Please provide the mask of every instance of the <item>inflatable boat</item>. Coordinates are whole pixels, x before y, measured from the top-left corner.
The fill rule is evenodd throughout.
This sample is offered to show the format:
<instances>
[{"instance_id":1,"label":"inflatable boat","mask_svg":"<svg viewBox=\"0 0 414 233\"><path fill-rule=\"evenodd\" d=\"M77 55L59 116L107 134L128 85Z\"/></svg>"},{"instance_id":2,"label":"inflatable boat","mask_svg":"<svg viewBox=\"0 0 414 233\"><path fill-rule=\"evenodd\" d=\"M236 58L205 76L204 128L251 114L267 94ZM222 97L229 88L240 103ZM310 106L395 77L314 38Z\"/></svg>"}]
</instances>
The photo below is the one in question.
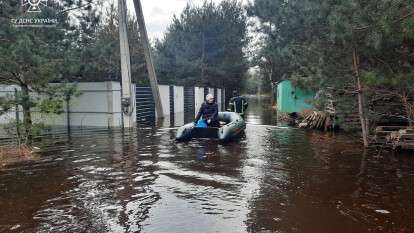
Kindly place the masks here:
<instances>
[{"instance_id":1,"label":"inflatable boat","mask_svg":"<svg viewBox=\"0 0 414 233\"><path fill-rule=\"evenodd\" d=\"M220 122L226 123L219 128L212 127L206 128L198 128L192 123L187 124L178 128L176 135L176 140L181 141L187 141L193 138L213 138L223 142L231 140L239 136L245 130L246 126L244 119L238 114L233 112L218 112L218 118Z\"/></svg>"}]
</instances>

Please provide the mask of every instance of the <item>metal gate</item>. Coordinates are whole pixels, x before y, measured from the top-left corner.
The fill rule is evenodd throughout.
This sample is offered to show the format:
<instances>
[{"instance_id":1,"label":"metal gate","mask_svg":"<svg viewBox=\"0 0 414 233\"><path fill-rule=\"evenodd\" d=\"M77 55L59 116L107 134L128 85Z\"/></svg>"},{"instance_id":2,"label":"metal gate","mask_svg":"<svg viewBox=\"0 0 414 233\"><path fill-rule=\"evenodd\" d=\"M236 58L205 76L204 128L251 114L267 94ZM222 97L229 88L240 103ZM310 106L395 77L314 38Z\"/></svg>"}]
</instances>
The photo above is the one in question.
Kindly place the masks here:
<instances>
[{"instance_id":1,"label":"metal gate","mask_svg":"<svg viewBox=\"0 0 414 233\"><path fill-rule=\"evenodd\" d=\"M170 112L170 116L174 116L175 112L175 108L174 110L175 105L175 101L174 97L175 95L174 90L174 86L169 86L169 100Z\"/></svg>"},{"instance_id":2,"label":"metal gate","mask_svg":"<svg viewBox=\"0 0 414 233\"><path fill-rule=\"evenodd\" d=\"M169 98L170 114L170 125L172 126L174 125L175 117L175 99L174 86L169 86Z\"/></svg>"},{"instance_id":3,"label":"metal gate","mask_svg":"<svg viewBox=\"0 0 414 233\"><path fill-rule=\"evenodd\" d=\"M177 112L176 106L181 109L183 103L184 105L184 120L186 123L194 120L195 111L196 105L196 99L200 96L196 96L196 92L195 88L191 86L183 88L184 92L185 93L174 93L178 90L173 86L169 86L168 91L170 93L165 93L166 89L165 90L163 86L164 93L159 93L163 96L162 101L164 101L163 106L168 107L169 105L169 111L164 114L169 115L171 126L173 123L176 119L175 120ZM136 86L136 115L137 125L154 126L156 122L155 102L153 98L152 89L146 86ZM217 87L211 90L211 92L217 100L220 96L222 106L226 106L225 102L227 99L223 88L219 94ZM204 91L204 96L209 92L210 88L200 88L197 90ZM183 96L184 102L180 102ZM177 89L181 91L183 89L179 88ZM176 100L176 94L178 94L178 96Z\"/></svg>"},{"instance_id":4,"label":"metal gate","mask_svg":"<svg viewBox=\"0 0 414 233\"><path fill-rule=\"evenodd\" d=\"M222 107L223 111L226 111L226 107L228 106L228 100L230 100L226 97L226 93L227 93L225 89L223 89L225 88L221 89L221 95Z\"/></svg>"},{"instance_id":5,"label":"metal gate","mask_svg":"<svg viewBox=\"0 0 414 233\"><path fill-rule=\"evenodd\" d=\"M209 95L209 88L208 87L204 87L204 95L203 100L205 98L208 93Z\"/></svg>"},{"instance_id":6,"label":"metal gate","mask_svg":"<svg viewBox=\"0 0 414 233\"><path fill-rule=\"evenodd\" d=\"M137 124L150 125L156 124L155 123L155 105L152 93L151 87L138 87L137 85L136 90L136 114Z\"/></svg>"},{"instance_id":7,"label":"metal gate","mask_svg":"<svg viewBox=\"0 0 414 233\"><path fill-rule=\"evenodd\" d=\"M184 121L186 122L190 122L194 120L195 104L195 91L194 87L184 87Z\"/></svg>"}]
</instances>

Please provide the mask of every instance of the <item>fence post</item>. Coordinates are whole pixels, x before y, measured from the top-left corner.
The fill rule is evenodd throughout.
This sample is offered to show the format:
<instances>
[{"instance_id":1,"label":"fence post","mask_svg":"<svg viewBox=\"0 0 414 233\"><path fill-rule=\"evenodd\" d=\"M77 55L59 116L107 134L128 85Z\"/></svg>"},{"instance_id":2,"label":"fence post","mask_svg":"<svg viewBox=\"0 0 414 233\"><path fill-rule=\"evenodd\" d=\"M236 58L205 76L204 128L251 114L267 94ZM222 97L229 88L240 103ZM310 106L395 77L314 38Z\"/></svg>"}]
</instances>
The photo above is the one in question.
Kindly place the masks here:
<instances>
[{"instance_id":1,"label":"fence post","mask_svg":"<svg viewBox=\"0 0 414 233\"><path fill-rule=\"evenodd\" d=\"M131 85L131 70L130 55L128 39L127 32L127 11L126 4L125 0L118 0L119 20L119 26L120 48L121 65L122 83L122 91L121 106L123 114L123 127L129 128L133 127L133 117L132 115L134 104L133 100L131 98L132 94Z\"/></svg>"}]
</instances>

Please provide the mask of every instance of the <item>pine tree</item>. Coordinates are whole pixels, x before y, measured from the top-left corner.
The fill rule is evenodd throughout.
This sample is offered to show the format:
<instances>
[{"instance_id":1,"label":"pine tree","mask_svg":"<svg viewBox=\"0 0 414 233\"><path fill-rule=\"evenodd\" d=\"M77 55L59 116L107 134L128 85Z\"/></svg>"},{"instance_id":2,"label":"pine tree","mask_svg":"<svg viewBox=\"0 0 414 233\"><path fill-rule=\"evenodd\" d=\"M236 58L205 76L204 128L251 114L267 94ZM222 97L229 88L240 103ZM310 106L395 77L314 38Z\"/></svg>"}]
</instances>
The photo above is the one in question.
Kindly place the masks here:
<instances>
[{"instance_id":1,"label":"pine tree","mask_svg":"<svg viewBox=\"0 0 414 233\"><path fill-rule=\"evenodd\" d=\"M74 93L72 86L66 88L65 85L55 86L51 86L50 82L54 81L65 82L64 78L72 75L76 73L79 66L79 57L73 57L78 54L75 50L79 49L78 42L82 41L81 36L87 35L78 27L72 25L69 13L69 9L77 9L89 12L91 0L74 2L69 0L57 2L49 1L47 7L43 7L41 13L32 13L22 10L21 1L15 0L4 2L0 5L0 84L16 85L20 87L15 96L11 96L7 98L3 98L0 104L3 110L8 108L11 103L21 106L23 113L24 136L30 144L32 137L32 111L35 107L37 111L58 113L62 113L62 103L67 96L64 94ZM51 18L57 18L57 23L56 27L15 27L11 19L20 17Z\"/></svg>"},{"instance_id":2,"label":"pine tree","mask_svg":"<svg viewBox=\"0 0 414 233\"><path fill-rule=\"evenodd\" d=\"M244 50L248 42L247 33L247 19L241 4L236 1L232 1L226 0L217 5L211 2L207 1L200 7L188 5L179 17L174 17L172 22L168 29L164 39L157 42L155 48L157 69L160 82L165 83L174 83L182 85L197 85L217 87L236 88L240 87L241 80L248 67L247 61Z\"/></svg>"}]
</instances>

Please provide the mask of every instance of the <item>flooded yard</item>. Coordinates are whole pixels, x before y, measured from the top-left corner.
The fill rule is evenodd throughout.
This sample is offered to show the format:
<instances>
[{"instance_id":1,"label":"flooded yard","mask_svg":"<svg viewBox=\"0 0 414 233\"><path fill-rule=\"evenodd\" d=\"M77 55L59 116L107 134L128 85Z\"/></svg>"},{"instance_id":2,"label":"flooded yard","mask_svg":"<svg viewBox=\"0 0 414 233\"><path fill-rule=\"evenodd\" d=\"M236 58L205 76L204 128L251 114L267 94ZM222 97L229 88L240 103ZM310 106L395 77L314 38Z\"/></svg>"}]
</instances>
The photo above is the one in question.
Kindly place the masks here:
<instances>
[{"instance_id":1,"label":"flooded yard","mask_svg":"<svg viewBox=\"0 0 414 233\"><path fill-rule=\"evenodd\" d=\"M188 143L175 143L174 138L176 129L168 127L148 128L123 133L117 130L74 130L69 134L63 133L47 136L39 146L42 150L41 159L6 168L0 171L0 232L239 232L357 233L368 232L414 232L414 156L407 153L395 155L389 152L368 151L364 152L359 141L342 134L335 135L303 130L277 125L268 100L252 99L246 118L248 125L244 136L239 141L223 144L208 140L194 140Z\"/></svg>"}]
</instances>

